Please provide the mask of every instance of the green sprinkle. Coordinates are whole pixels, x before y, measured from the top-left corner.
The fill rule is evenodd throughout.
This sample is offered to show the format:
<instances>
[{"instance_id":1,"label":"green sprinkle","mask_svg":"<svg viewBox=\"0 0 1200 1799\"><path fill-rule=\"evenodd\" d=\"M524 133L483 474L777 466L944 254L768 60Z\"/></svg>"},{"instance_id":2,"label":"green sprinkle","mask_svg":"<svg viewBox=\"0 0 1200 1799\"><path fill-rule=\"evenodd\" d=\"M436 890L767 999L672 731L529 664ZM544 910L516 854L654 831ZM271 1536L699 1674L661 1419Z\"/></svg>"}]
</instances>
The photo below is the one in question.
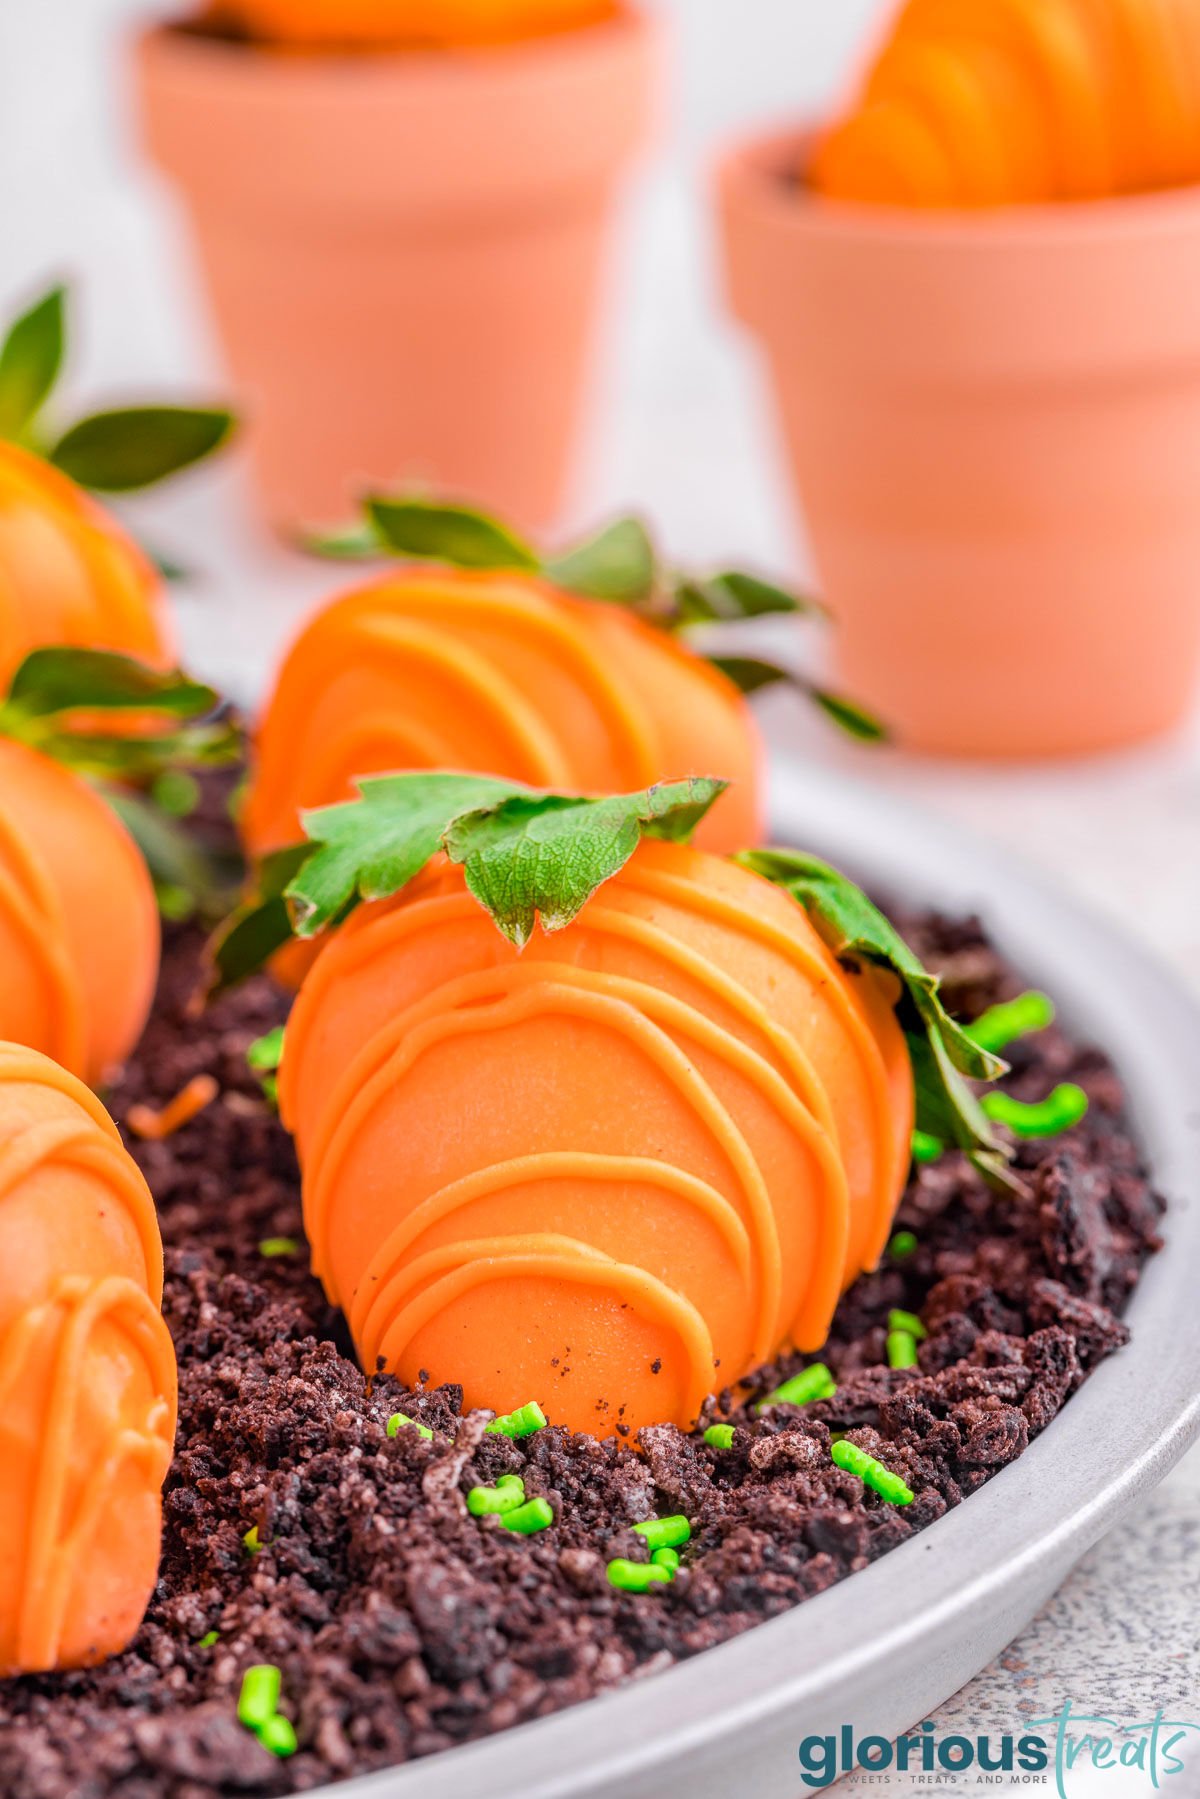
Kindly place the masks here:
<instances>
[{"instance_id":1,"label":"green sprinkle","mask_svg":"<svg viewBox=\"0 0 1200 1799\"><path fill-rule=\"evenodd\" d=\"M1049 1137L1070 1129L1081 1121L1088 1111L1088 1098L1083 1089L1072 1083L1059 1084L1045 1100L1034 1104L1026 1104L1003 1092L985 1093L980 1102L988 1118L1005 1126L1019 1137L1030 1139Z\"/></svg>"},{"instance_id":2,"label":"green sprinkle","mask_svg":"<svg viewBox=\"0 0 1200 1799\"><path fill-rule=\"evenodd\" d=\"M260 1254L269 1259L294 1255L300 1252L301 1245L297 1239L284 1236L262 1239L258 1246Z\"/></svg>"},{"instance_id":3,"label":"green sprinkle","mask_svg":"<svg viewBox=\"0 0 1200 1799\"><path fill-rule=\"evenodd\" d=\"M673 1575L677 1572L681 1564L681 1560L677 1550L670 1546L663 1546L654 1550L651 1556L651 1563L656 1566L665 1568Z\"/></svg>"},{"instance_id":4,"label":"green sprinkle","mask_svg":"<svg viewBox=\"0 0 1200 1799\"><path fill-rule=\"evenodd\" d=\"M991 1008L964 1031L980 1047L992 1053L999 1053L1016 1040L1042 1031L1054 1022L1056 1014L1053 1002L1042 992L1030 991L1011 1001L1001 1003Z\"/></svg>"},{"instance_id":5,"label":"green sprinkle","mask_svg":"<svg viewBox=\"0 0 1200 1799\"><path fill-rule=\"evenodd\" d=\"M237 1709L238 1721L256 1732L274 1717L277 1711L281 1688L281 1673L278 1667L270 1664L249 1666L244 1672Z\"/></svg>"},{"instance_id":6,"label":"green sprinkle","mask_svg":"<svg viewBox=\"0 0 1200 1799\"><path fill-rule=\"evenodd\" d=\"M257 1524L255 1524L244 1534L242 1540L245 1547L250 1554L256 1554L264 1547Z\"/></svg>"},{"instance_id":7,"label":"green sprinkle","mask_svg":"<svg viewBox=\"0 0 1200 1799\"><path fill-rule=\"evenodd\" d=\"M285 1038L285 1028L281 1023L250 1044L246 1052L246 1063L255 1072L272 1072L278 1069L282 1060Z\"/></svg>"},{"instance_id":8,"label":"green sprinkle","mask_svg":"<svg viewBox=\"0 0 1200 1799\"><path fill-rule=\"evenodd\" d=\"M894 1234L888 1245L887 1253L894 1261L902 1261L911 1257L919 1247L918 1240L915 1234L908 1230L901 1230Z\"/></svg>"},{"instance_id":9,"label":"green sprinkle","mask_svg":"<svg viewBox=\"0 0 1200 1799\"><path fill-rule=\"evenodd\" d=\"M198 1642L198 1647L203 1648L209 1648L215 1645L219 1640L219 1633L215 1630L209 1630Z\"/></svg>"},{"instance_id":10,"label":"green sprinkle","mask_svg":"<svg viewBox=\"0 0 1200 1799\"><path fill-rule=\"evenodd\" d=\"M156 882L155 887L155 895L159 910L164 918L172 922L184 922L192 916L195 910L196 903L192 894L179 885L167 882Z\"/></svg>"},{"instance_id":11,"label":"green sprinkle","mask_svg":"<svg viewBox=\"0 0 1200 1799\"><path fill-rule=\"evenodd\" d=\"M472 1516L500 1515L515 1510L525 1502L525 1491L523 1478L512 1475L503 1475L493 1487L477 1486L471 1489L467 1496L467 1509Z\"/></svg>"},{"instance_id":12,"label":"green sprinkle","mask_svg":"<svg viewBox=\"0 0 1200 1799\"><path fill-rule=\"evenodd\" d=\"M281 1714L276 1714L262 1725L257 1732L259 1740L263 1747L277 1757L286 1758L296 1753L298 1745L294 1727L288 1719Z\"/></svg>"},{"instance_id":13,"label":"green sprinkle","mask_svg":"<svg viewBox=\"0 0 1200 1799\"><path fill-rule=\"evenodd\" d=\"M432 1440L435 1433L428 1427L405 1414L398 1412L387 1418L386 1430L388 1438L395 1438L402 1427L413 1427L423 1439Z\"/></svg>"},{"instance_id":14,"label":"green sprinkle","mask_svg":"<svg viewBox=\"0 0 1200 1799\"><path fill-rule=\"evenodd\" d=\"M273 1074L268 1074L261 1077L260 1083L264 1096L273 1107L278 1111L278 1078Z\"/></svg>"},{"instance_id":15,"label":"green sprinkle","mask_svg":"<svg viewBox=\"0 0 1200 1799\"><path fill-rule=\"evenodd\" d=\"M836 1393L836 1384L827 1366L822 1363L814 1363L764 1397L755 1407L757 1414L777 1404L803 1405L832 1396Z\"/></svg>"},{"instance_id":16,"label":"green sprinkle","mask_svg":"<svg viewBox=\"0 0 1200 1799\"><path fill-rule=\"evenodd\" d=\"M842 1440L833 1444L831 1453L834 1463L844 1470L856 1475L887 1502L898 1505L907 1505L913 1501L914 1495L905 1482L859 1446Z\"/></svg>"},{"instance_id":17,"label":"green sprinkle","mask_svg":"<svg viewBox=\"0 0 1200 1799\"><path fill-rule=\"evenodd\" d=\"M660 1564L635 1562L618 1557L607 1564L607 1578L615 1588L634 1593L646 1593L652 1586L670 1583L673 1578L672 1572Z\"/></svg>"},{"instance_id":18,"label":"green sprinkle","mask_svg":"<svg viewBox=\"0 0 1200 1799\"><path fill-rule=\"evenodd\" d=\"M704 1434L704 1440L706 1444L719 1450L726 1450L731 1447L734 1439L734 1427L727 1423L717 1423L707 1428Z\"/></svg>"},{"instance_id":19,"label":"green sprinkle","mask_svg":"<svg viewBox=\"0 0 1200 1799\"><path fill-rule=\"evenodd\" d=\"M927 1332L919 1316L912 1312L893 1308L888 1312L888 1332L906 1332L918 1341L925 1340Z\"/></svg>"},{"instance_id":20,"label":"green sprinkle","mask_svg":"<svg viewBox=\"0 0 1200 1799\"><path fill-rule=\"evenodd\" d=\"M911 1138L911 1157L916 1164L926 1164L934 1162L944 1154L945 1146L940 1138L919 1130L913 1130Z\"/></svg>"},{"instance_id":21,"label":"green sprinkle","mask_svg":"<svg viewBox=\"0 0 1200 1799\"><path fill-rule=\"evenodd\" d=\"M918 1365L917 1342L912 1333L904 1330L890 1330L886 1338L888 1362L891 1369L908 1369Z\"/></svg>"},{"instance_id":22,"label":"green sprinkle","mask_svg":"<svg viewBox=\"0 0 1200 1799\"><path fill-rule=\"evenodd\" d=\"M537 1497L501 1515L501 1523L507 1530L524 1535L536 1534L554 1523L553 1508L545 1498Z\"/></svg>"},{"instance_id":23,"label":"green sprinkle","mask_svg":"<svg viewBox=\"0 0 1200 1799\"><path fill-rule=\"evenodd\" d=\"M515 1411L504 1415L498 1416L486 1426L486 1433L502 1434L515 1439L524 1437L546 1427L548 1421L537 1402L528 1402Z\"/></svg>"},{"instance_id":24,"label":"green sprinkle","mask_svg":"<svg viewBox=\"0 0 1200 1799\"><path fill-rule=\"evenodd\" d=\"M635 1524L632 1528L644 1538L651 1551L666 1547L676 1547L690 1540L691 1528L688 1519L682 1515L673 1515L665 1518L654 1518Z\"/></svg>"},{"instance_id":25,"label":"green sprinkle","mask_svg":"<svg viewBox=\"0 0 1200 1799\"><path fill-rule=\"evenodd\" d=\"M151 797L160 810L175 818L189 817L196 809L201 797L199 785L191 775L182 770L166 769L155 778L150 789Z\"/></svg>"}]
</instances>

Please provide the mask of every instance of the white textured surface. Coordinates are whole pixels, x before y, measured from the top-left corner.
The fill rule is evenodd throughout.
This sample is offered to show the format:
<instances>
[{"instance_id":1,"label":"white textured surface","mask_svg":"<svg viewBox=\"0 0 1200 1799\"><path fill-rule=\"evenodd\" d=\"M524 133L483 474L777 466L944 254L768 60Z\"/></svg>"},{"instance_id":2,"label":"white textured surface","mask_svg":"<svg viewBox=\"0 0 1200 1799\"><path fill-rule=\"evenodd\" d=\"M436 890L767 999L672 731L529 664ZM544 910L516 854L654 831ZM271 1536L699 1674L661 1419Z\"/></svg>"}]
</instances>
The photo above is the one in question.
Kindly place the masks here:
<instances>
[{"instance_id":1,"label":"white textured surface","mask_svg":"<svg viewBox=\"0 0 1200 1799\"><path fill-rule=\"evenodd\" d=\"M804 546L791 525L754 357L720 318L701 176L718 141L747 120L798 111L830 93L883 0L659 0L673 17L678 53L670 133L630 201L614 291L600 421L582 468L574 514L581 521L628 503L647 511L681 560L734 559L803 576ZM0 7L0 306L62 271L82 278L77 388L89 397L177 382L203 386L217 370L171 203L132 163L118 77L117 24L165 9L133 0L4 0ZM844 749L778 699L763 713L774 740L853 767L1021 850L1148 940L1200 991L1200 719L1175 743L1084 765L1007 770L954 767ZM1101 1543L1025 1637L938 1714L943 1727L1001 1732L1026 1717L1054 1712L1065 1698L1131 1721L1173 1703L1200 1716L1196 1618L1200 1607L1200 1456L1193 1455L1119 1538ZM200 668L244 691L254 687L302 608L330 586L329 572L298 563L258 536L245 510L236 469L202 475L140 509L140 527L167 551L205 570L180 605L186 647ZM1135 1776L1076 1774L1073 1799L1141 1799ZM1193 1773L1183 1794L1200 1793L1200 1753Z\"/></svg>"}]
</instances>

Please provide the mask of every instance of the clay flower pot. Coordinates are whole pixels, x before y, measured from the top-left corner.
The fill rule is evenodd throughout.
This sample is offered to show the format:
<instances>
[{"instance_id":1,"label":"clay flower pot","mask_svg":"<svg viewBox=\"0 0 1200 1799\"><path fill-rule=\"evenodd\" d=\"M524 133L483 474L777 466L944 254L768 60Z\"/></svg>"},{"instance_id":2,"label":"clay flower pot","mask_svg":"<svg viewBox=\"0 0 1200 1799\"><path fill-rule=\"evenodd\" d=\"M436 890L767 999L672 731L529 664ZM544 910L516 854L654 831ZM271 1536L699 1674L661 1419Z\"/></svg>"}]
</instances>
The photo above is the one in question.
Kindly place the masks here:
<instances>
[{"instance_id":1,"label":"clay flower pot","mask_svg":"<svg viewBox=\"0 0 1200 1799\"><path fill-rule=\"evenodd\" d=\"M120 652L161 667L170 661L172 637L158 577L143 553L118 523L69 478L47 462L11 443L0 441L0 690L28 651L47 645L68 644Z\"/></svg>"},{"instance_id":2,"label":"clay flower pot","mask_svg":"<svg viewBox=\"0 0 1200 1799\"><path fill-rule=\"evenodd\" d=\"M244 390L263 505L281 527L338 519L364 483L416 479L484 499L528 525L545 524L558 510L578 419L604 245L618 176L645 131L650 105L653 36L647 19L624 9L601 23L519 42L471 49L297 54L174 28L153 30L140 42L139 67L147 141L154 158L183 188L233 374Z\"/></svg>"},{"instance_id":3,"label":"clay flower pot","mask_svg":"<svg viewBox=\"0 0 1200 1799\"><path fill-rule=\"evenodd\" d=\"M732 152L720 172L720 199L731 306L763 344L824 594L837 615L839 672L848 690L880 714L908 746L942 753L1006 756L1084 753L1132 743L1176 725L1193 701L1200 662L1200 513L1195 492L1200 436L1200 189L1188 188L1102 201L936 215L823 201L798 183L805 142L795 134L754 141Z\"/></svg>"},{"instance_id":4,"label":"clay flower pot","mask_svg":"<svg viewBox=\"0 0 1200 1799\"><path fill-rule=\"evenodd\" d=\"M676 843L645 842L563 931L536 933L519 953L466 889L462 869L435 865L397 899L362 908L329 942L304 984L288 1025L278 1093L303 1159L305 1216L315 1269L347 1316L364 1365L462 1382L467 1404L507 1410L536 1395L556 1422L601 1436L660 1420L690 1423L708 1391L738 1379L789 1341L810 1350L824 1342L839 1293L882 1253L907 1172L913 1111L912 1069L884 976L842 968L795 901L754 873Z\"/></svg>"},{"instance_id":5,"label":"clay flower pot","mask_svg":"<svg viewBox=\"0 0 1200 1799\"><path fill-rule=\"evenodd\" d=\"M164 1264L154 1203L143 1178L98 1099L63 1069L30 1049L0 1042L0 1408L0 1676L93 1664L125 1648L139 1625L157 1577L161 1526L161 1487L174 1447L177 1371L171 1339L160 1313Z\"/></svg>"},{"instance_id":6,"label":"clay flower pot","mask_svg":"<svg viewBox=\"0 0 1200 1799\"><path fill-rule=\"evenodd\" d=\"M618 792L713 771L733 783L698 828L702 847L731 852L756 843L762 827L761 748L750 707L732 682L684 645L615 605L578 598L537 577L410 567L344 594L315 612L288 653L257 728L252 775L241 822L244 841L254 857L301 839L300 811L353 797L355 776L416 768L476 770L568 792Z\"/></svg>"},{"instance_id":7,"label":"clay flower pot","mask_svg":"<svg viewBox=\"0 0 1200 1799\"><path fill-rule=\"evenodd\" d=\"M99 794L70 771L20 743L0 738L0 1038L29 1045L95 1086L129 1054L142 1033L158 975L159 919L150 873L134 841Z\"/></svg>"}]
</instances>

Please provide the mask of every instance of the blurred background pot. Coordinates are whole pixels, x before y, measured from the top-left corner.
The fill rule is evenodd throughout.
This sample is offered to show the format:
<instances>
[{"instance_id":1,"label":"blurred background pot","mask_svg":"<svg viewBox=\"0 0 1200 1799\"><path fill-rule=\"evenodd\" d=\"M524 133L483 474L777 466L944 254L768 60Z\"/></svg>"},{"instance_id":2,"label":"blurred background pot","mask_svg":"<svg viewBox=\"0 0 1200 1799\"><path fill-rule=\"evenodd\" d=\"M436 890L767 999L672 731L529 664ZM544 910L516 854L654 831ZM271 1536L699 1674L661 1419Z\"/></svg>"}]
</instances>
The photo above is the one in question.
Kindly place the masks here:
<instances>
[{"instance_id":1,"label":"blurred background pot","mask_svg":"<svg viewBox=\"0 0 1200 1799\"><path fill-rule=\"evenodd\" d=\"M907 746L939 753L1008 757L1100 751L1166 731L1188 711L1200 665L1200 193L1190 188L1105 202L939 216L822 202L800 185L805 140L795 134L755 140L729 154L718 177L731 306L764 346L823 593L837 615L840 674L848 690L887 719Z\"/></svg>"},{"instance_id":2,"label":"blurred background pot","mask_svg":"<svg viewBox=\"0 0 1200 1799\"><path fill-rule=\"evenodd\" d=\"M363 484L419 480L479 498L532 527L548 522L559 508L582 400L601 261L617 178L647 128L653 81L653 34L645 18L624 10L597 25L488 49L346 55L289 53L167 26L144 35L138 57L144 128L151 154L184 192L232 375L245 393L254 463L266 515L279 527L339 519Z\"/></svg>"}]
</instances>

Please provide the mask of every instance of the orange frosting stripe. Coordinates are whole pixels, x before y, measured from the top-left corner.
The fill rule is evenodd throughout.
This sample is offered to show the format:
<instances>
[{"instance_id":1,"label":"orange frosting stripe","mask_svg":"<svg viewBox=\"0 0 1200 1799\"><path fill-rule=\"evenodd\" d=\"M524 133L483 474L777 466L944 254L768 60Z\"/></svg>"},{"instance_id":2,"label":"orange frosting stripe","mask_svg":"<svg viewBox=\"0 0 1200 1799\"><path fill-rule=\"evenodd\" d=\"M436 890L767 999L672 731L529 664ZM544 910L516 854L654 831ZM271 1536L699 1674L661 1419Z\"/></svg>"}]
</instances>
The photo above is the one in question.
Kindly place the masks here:
<instances>
[{"instance_id":1,"label":"orange frosting stripe","mask_svg":"<svg viewBox=\"0 0 1200 1799\"><path fill-rule=\"evenodd\" d=\"M174 1445L177 1376L173 1348L159 1309L164 1271L153 1198L103 1107L87 1087L51 1060L21 1045L0 1042L0 1676L94 1663L125 1647L139 1625L157 1574L161 1524L161 1487Z\"/></svg>"},{"instance_id":2,"label":"orange frosting stripe","mask_svg":"<svg viewBox=\"0 0 1200 1799\"><path fill-rule=\"evenodd\" d=\"M158 973L159 923L152 883L140 851L103 799L71 772L21 744L0 738L0 1037L31 1045L96 1086L128 1056L144 1028Z\"/></svg>"},{"instance_id":3,"label":"orange frosting stripe","mask_svg":"<svg viewBox=\"0 0 1200 1799\"><path fill-rule=\"evenodd\" d=\"M463 768L575 793L631 791L659 780L717 773L734 783L699 828L700 843L719 851L745 847L760 835L760 747L749 709L732 683L679 643L615 606L578 599L532 577L413 568L345 594L312 617L289 652L258 726L252 777L241 824L246 842L255 857L300 837L299 812L350 797L354 776L410 768Z\"/></svg>"},{"instance_id":4,"label":"orange frosting stripe","mask_svg":"<svg viewBox=\"0 0 1200 1799\"><path fill-rule=\"evenodd\" d=\"M35 648L61 643L115 651L164 667L172 658L172 640L156 572L136 544L111 517L60 471L12 443L0 442L0 688L6 687L20 661Z\"/></svg>"},{"instance_id":5,"label":"orange frosting stripe","mask_svg":"<svg viewBox=\"0 0 1200 1799\"><path fill-rule=\"evenodd\" d=\"M960 207L1091 199L1193 182L1200 178L1200 0L909 0L900 10L856 104L822 137L810 172L814 186L831 197L921 207Z\"/></svg>"},{"instance_id":6,"label":"orange frosting stripe","mask_svg":"<svg viewBox=\"0 0 1200 1799\"><path fill-rule=\"evenodd\" d=\"M467 1403L503 1410L536 1396L555 1420L594 1431L695 1416L696 1396L738 1379L789 1341L809 1350L823 1343L841 1290L881 1253L907 1170L913 1107L911 1069L884 977L842 969L792 900L752 873L698 850L647 840L563 932L537 932L519 957L466 890L461 870L442 863L392 900L362 908L330 941L302 986L288 1028L278 1093L303 1162L305 1219L315 1266L333 1302L343 1305L365 1366L463 1383ZM700 1370L696 1334L649 1292L670 1295L702 1324L709 1362Z\"/></svg>"},{"instance_id":7,"label":"orange frosting stripe","mask_svg":"<svg viewBox=\"0 0 1200 1799\"><path fill-rule=\"evenodd\" d=\"M237 30L265 43L314 50L324 48L377 49L406 46L456 47L487 44L576 28L603 19L614 11L613 0L209 0L206 17L218 28Z\"/></svg>"}]
</instances>

